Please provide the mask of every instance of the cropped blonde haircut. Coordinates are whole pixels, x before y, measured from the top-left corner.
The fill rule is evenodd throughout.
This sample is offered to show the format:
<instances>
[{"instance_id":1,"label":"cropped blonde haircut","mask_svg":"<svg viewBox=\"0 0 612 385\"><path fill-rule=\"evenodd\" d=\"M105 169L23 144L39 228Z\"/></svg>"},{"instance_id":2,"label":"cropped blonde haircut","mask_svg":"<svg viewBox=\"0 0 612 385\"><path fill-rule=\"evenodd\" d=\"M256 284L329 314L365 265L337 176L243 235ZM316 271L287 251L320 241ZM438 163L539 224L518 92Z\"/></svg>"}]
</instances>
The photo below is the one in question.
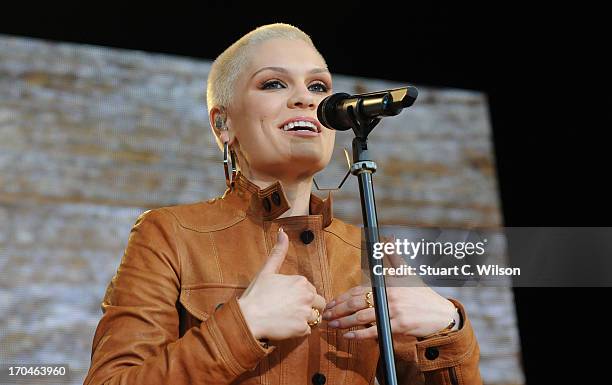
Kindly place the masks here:
<instances>
[{"instance_id":1,"label":"cropped blonde haircut","mask_svg":"<svg viewBox=\"0 0 612 385\"><path fill-rule=\"evenodd\" d=\"M252 48L260 43L276 38L302 40L306 42L316 49L310 37L300 29L292 25L283 23L276 23L261 26L244 35L219 55L212 64L208 77L206 95L207 108L210 115L211 108L222 106L227 107L231 105L234 93L235 83L241 72L247 65ZM220 149L224 146L215 134L215 138ZM214 135L214 127L211 126Z\"/></svg>"}]
</instances>

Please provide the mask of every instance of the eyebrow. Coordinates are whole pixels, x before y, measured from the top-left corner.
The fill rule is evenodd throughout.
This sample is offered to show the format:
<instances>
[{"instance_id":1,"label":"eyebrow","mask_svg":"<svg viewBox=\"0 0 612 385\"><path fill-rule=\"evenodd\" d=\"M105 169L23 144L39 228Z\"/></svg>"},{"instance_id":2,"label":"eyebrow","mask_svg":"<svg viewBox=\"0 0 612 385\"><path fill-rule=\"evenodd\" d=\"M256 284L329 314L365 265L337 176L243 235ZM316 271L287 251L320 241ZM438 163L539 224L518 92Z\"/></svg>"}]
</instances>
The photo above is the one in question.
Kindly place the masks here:
<instances>
[{"instance_id":1,"label":"eyebrow","mask_svg":"<svg viewBox=\"0 0 612 385\"><path fill-rule=\"evenodd\" d=\"M280 67L263 67L255 72L251 77L251 78L255 77L258 73L263 71L266 70L271 70L277 72L285 73L289 73L289 72L286 68ZM313 69L308 72L309 74L313 74L327 72L329 73L329 70L326 68L316 68L314 69Z\"/></svg>"}]
</instances>

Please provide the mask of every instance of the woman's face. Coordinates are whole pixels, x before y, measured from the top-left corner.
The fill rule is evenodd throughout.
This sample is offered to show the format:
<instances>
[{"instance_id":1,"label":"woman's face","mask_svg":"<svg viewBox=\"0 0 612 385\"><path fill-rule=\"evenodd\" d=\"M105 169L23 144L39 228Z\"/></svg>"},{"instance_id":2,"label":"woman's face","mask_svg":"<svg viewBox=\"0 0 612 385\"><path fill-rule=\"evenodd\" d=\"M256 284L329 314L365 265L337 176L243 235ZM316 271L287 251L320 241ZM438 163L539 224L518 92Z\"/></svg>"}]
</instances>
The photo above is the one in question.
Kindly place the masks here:
<instances>
[{"instance_id":1,"label":"woman's face","mask_svg":"<svg viewBox=\"0 0 612 385\"><path fill-rule=\"evenodd\" d=\"M254 46L249 63L240 75L236 83L233 102L227 112L227 124L235 137L232 144L237 147L240 166L247 174L253 174L262 178L299 178L312 175L326 167L329 162L334 146L335 132L321 125L317 118L317 106L323 98L331 94L332 83L331 76L322 58L314 48L302 40L272 39Z\"/></svg>"}]
</instances>

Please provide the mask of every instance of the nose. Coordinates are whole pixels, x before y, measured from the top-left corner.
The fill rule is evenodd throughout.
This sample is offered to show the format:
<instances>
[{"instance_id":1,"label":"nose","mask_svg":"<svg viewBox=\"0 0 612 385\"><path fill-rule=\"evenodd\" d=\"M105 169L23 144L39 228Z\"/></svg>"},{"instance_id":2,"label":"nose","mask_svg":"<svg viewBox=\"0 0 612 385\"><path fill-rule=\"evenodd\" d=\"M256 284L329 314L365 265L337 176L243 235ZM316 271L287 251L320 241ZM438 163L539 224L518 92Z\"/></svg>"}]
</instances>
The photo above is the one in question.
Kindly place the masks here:
<instances>
[{"instance_id":1,"label":"nose","mask_svg":"<svg viewBox=\"0 0 612 385\"><path fill-rule=\"evenodd\" d=\"M312 94L306 87L301 87L295 90L295 91L288 100L288 107L291 108L314 109L316 107L315 100Z\"/></svg>"}]
</instances>

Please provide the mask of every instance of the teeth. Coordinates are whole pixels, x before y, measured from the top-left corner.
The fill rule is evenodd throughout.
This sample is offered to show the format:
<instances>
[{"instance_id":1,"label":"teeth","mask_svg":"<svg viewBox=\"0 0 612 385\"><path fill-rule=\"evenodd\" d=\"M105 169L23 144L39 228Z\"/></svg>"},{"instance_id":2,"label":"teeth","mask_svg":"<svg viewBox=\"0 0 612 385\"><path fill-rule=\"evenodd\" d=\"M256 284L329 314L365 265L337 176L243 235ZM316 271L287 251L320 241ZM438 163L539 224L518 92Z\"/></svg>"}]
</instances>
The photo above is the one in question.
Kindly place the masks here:
<instances>
[{"instance_id":1,"label":"teeth","mask_svg":"<svg viewBox=\"0 0 612 385\"><path fill-rule=\"evenodd\" d=\"M311 122L305 121L296 121L287 124L283 126L283 130L286 131L299 127L311 128L313 132L318 132L316 125Z\"/></svg>"}]
</instances>

